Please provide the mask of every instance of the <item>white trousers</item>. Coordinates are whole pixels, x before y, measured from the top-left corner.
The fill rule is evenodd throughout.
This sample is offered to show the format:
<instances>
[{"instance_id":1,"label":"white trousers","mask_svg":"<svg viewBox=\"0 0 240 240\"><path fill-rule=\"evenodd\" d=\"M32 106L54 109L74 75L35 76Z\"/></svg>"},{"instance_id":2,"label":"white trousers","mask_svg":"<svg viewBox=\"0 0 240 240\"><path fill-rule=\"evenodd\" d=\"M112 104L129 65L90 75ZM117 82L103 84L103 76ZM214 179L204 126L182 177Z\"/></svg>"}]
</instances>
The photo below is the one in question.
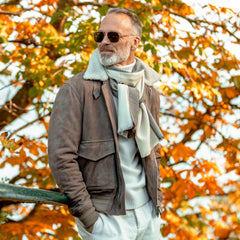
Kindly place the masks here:
<instances>
[{"instance_id":1,"label":"white trousers","mask_svg":"<svg viewBox=\"0 0 240 240\"><path fill-rule=\"evenodd\" d=\"M125 215L116 216L114 215L107 215L100 212L99 217L94 225L92 233L89 233L85 228L79 218L75 218L78 230L80 237L84 240L157 240L161 239L160 228L160 216L158 217L156 216L152 201L150 201L139 208L132 210L127 210Z\"/></svg>"}]
</instances>

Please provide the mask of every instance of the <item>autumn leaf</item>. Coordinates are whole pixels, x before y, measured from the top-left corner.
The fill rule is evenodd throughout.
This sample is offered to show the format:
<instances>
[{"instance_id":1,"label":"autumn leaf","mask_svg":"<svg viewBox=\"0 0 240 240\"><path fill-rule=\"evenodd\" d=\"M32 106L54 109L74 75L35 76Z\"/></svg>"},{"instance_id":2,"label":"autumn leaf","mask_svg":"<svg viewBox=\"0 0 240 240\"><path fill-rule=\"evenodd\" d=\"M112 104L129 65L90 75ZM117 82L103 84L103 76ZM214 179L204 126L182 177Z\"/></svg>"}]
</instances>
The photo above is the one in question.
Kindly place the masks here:
<instances>
[{"instance_id":1,"label":"autumn leaf","mask_svg":"<svg viewBox=\"0 0 240 240\"><path fill-rule=\"evenodd\" d=\"M217 221L215 224L215 230L214 232L216 237L223 238L223 239L228 237L231 231L231 228L228 227L226 223L221 221Z\"/></svg>"},{"instance_id":2,"label":"autumn leaf","mask_svg":"<svg viewBox=\"0 0 240 240\"><path fill-rule=\"evenodd\" d=\"M2 146L7 148L12 152L13 152L20 147L15 141L14 139L9 140L7 139L8 133L6 132L2 133L1 132L0 139L0 140L2 144Z\"/></svg>"},{"instance_id":3,"label":"autumn leaf","mask_svg":"<svg viewBox=\"0 0 240 240\"><path fill-rule=\"evenodd\" d=\"M171 151L172 156L176 162L179 162L181 160L187 161L189 158L190 157L194 155L195 151L196 150L191 149L191 148L186 146L182 143L178 143L174 145L172 152Z\"/></svg>"}]
</instances>

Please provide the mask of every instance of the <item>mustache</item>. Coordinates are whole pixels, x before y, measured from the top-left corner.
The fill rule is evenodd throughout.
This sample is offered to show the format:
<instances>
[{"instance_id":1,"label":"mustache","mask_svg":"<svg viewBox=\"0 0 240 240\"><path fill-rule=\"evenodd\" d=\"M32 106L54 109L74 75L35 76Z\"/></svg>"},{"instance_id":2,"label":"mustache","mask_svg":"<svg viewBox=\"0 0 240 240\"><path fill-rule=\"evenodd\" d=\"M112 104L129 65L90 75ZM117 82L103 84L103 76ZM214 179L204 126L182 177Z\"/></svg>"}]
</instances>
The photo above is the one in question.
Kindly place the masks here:
<instances>
[{"instance_id":1,"label":"mustache","mask_svg":"<svg viewBox=\"0 0 240 240\"><path fill-rule=\"evenodd\" d=\"M102 46L98 49L101 51L106 51L104 50L110 51L114 51L115 50L112 46L108 46L104 45L106 46Z\"/></svg>"}]
</instances>

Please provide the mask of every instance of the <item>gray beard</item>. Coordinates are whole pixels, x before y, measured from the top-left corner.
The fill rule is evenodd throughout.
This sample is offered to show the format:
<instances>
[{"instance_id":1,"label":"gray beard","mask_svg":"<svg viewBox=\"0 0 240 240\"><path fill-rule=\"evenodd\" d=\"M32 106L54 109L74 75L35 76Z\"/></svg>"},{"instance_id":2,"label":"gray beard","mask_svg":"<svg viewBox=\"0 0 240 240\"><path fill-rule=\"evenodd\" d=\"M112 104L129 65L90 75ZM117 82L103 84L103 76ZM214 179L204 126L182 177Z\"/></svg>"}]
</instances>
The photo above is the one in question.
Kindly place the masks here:
<instances>
[{"instance_id":1,"label":"gray beard","mask_svg":"<svg viewBox=\"0 0 240 240\"><path fill-rule=\"evenodd\" d=\"M107 67L115 65L124 61L128 59L130 55L130 48L129 44L126 52L124 52L122 51L117 54L114 53L111 57L106 56L108 55L102 54L100 52L99 56L100 54L100 62L103 66Z\"/></svg>"}]
</instances>

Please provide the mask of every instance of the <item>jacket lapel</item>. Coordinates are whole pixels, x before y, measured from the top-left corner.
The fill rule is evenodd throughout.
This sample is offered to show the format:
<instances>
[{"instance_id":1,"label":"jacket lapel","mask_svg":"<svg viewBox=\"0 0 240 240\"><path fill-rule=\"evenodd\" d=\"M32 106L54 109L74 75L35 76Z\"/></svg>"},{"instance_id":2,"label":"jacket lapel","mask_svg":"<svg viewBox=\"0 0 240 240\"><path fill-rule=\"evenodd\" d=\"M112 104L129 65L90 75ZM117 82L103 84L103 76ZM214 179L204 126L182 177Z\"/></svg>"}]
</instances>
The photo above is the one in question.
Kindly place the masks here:
<instances>
[{"instance_id":1,"label":"jacket lapel","mask_svg":"<svg viewBox=\"0 0 240 240\"><path fill-rule=\"evenodd\" d=\"M123 214L126 214L125 209L125 199L124 201L125 193L125 184L124 182L123 175L120 162L119 151L119 146L117 132L117 114L110 86L109 81L109 80L105 81L104 80L102 87L102 91L109 116L112 127L115 144L116 152L116 166L117 176L118 186L116 194L114 198L115 204L117 203L122 211ZM114 216L114 211L112 213ZM111 209L114 210L114 207ZM110 213L111 215L111 210Z\"/></svg>"},{"instance_id":2,"label":"jacket lapel","mask_svg":"<svg viewBox=\"0 0 240 240\"><path fill-rule=\"evenodd\" d=\"M117 137L117 114L115 106L109 83L109 80L105 81L104 81L102 85L102 91L105 101L105 102L109 116L112 127L113 132L115 140Z\"/></svg>"}]
</instances>

